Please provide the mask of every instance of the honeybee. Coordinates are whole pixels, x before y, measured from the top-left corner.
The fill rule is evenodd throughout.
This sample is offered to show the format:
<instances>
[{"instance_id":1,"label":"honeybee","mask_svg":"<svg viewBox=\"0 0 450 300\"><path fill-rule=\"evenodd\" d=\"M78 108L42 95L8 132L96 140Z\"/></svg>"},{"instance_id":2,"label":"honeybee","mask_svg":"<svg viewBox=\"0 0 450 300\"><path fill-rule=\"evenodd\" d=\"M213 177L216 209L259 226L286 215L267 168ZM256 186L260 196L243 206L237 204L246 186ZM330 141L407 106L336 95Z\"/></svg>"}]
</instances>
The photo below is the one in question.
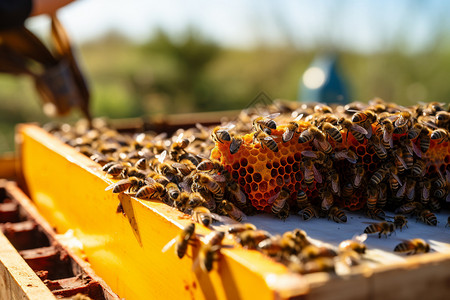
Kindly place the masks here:
<instances>
[{"instance_id":1,"label":"honeybee","mask_svg":"<svg viewBox=\"0 0 450 300\"><path fill-rule=\"evenodd\" d=\"M343 223L347 222L347 217L345 214L345 212L340 209L336 206L332 206L334 207L331 207L328 213L328 219L330 219L337 223Z\"/></svg>"},{"instance_id":2,"label":"honeybee","mask_svg":"<svg viewBox=\"0 0 450 300\"><path fill-rule=\"evenodd\" d=\"M233 180L229 180L227 183L228 189L230 192L241 206L245 206L247 202L247 200L246 196L237 183Z\"/></svg>"},{"instance_id":3,"label":"honeybee","mask_svg":"<svg viewBox=\"0 0 450 300\"><path fill-rule=\"evenodd\" d=\"M321 103L314 105L314 112L317 114L333 114L333 111L331 107L322 103Z\"/></svg>"},{"instance_id":4,"label":"honeybee","mask_svg":"<svg viewBox=\"0 0 450 300\"><path fill-rule=\"evenodd\" d=\"M265 117L257 117L253 122L253 129L256 131L262 131L268 134L270 134L272 130L277 128L277 124L276 123L273 119L280 115L279 113L275 113L269 115Z\"/></svg>"},{"instance_id":5,"label":"honeybee","mask_svg":"<svg viewBox=\"0 0 450 300\"><path fill-rule=\"evenodd\" d=\"M370 177L369 183L375 186L381 183L384 179L388 173L388 171L386 168L382 168L378 170Z\"/></svg>"},{"instance_id":6,"label":"honeybee","mask_svg":"<svg viewBox=\"0 0 450 300\"><path fill-rule=\"evenodd\" d=\"M302 210L303 209L309 206L310 206L310 204L307 195L303 190L300 190L297 192L296 201L298 209Z\"/></svg>"},{"instance_id":7,"label":"honeybee","mask_svg":"<svg viewBox=\"0 0 450 300\"><path fill-rule=\"evenodd\" d=\"M339 175L335 169L330 169L329 172L329 176L331 184L331 191L336 195L340 196L340 184Z\"/></svg>"},{"instance_id":8,"label":"honeybee","mask_svg":"<svg viewBox=\"0 0 450 300\"><path fill-rule=\"evenodd\" d=\"M145 181L139 178L135 177L128 177L130 178L120 180L116 183L112 184L105 189L105 191L112 189L113 194L114 193L122 193L126 191L130 193L134 193L140 188L145 185Z\"/></svg>"},{"instance_id":9,"label":"honeybee","mask_svg":"<svg viewBox=\"0 0 450 300\"><path fill-rule=\"evenodd\" d=\"M302 218L305 221L307 221L314 217L318 217L318 213L316 208L315 208L311 205L310 205L306 207L298 212L298 213Z\"/></svg>"},{"instance_id":10,"label":"honeybee","mask_svg":"<svg viewBox=\"0 0 450 300\"><path fill-rule=\"evenodd\" d=\"M237 153L243 143L243 141L242 137L232 137L229 149L231 154L233 154Z\"/></svg>"},{"instance_id":11,"label":"honeybee","mask_svg":"<svg viewBox=\"0 0 450 300\"><path fill-rule=\"evenodd\" d=\"M318 246L311 244L309 244L302 249L299 256L301 260L302 261L306 262L306 261L320 257L333 257L337 256L337 252L332 249L324 246Z\"/></svg>"},{"instance_id":12,"label":"honeybee","mask_svg":"<svg viewBox=\"0 0 450 300\"><path fill-rule=\"evenodd\" d=\"M430 200L431 181L428 180L426 181L419 182L420 187L421 187L420 197L420 201L423 205L427 205Z\"/></svg>"},{"instance_id":13,"label":"honeybee","mask_svg":"<svg viewBox=\"0 0 450 300\"><path fill-rule=\"evenodd\" d=\"M367 238L367 234L363 234L355 236L350 240L346 240L342 241L339 245L338 248L340 252L353 251L360 254L365 254L367 247L364 243L364 242Z\"/></svg>"},{"instance_id":14,"label":"honeybee","mask_svg":"<svg viewBox=\"0 0 450 300\"><path fill-rule=\"evenodd\" d=\"M217 161L216 160L204 159L197 165L196 169L199 171L213 171L213 170L217 171L221 171L223 168L223 166Z\"/></svg>"},{"instance_id":15,"label":"honeybee","mask_svg":"<svg viewBox=\"0 0 450 300\"><path fill-rule=\"evenodd\" d=\"M180 190L177 184L171 182L166 185L166 190L169 197L173 202L177 201L180 196L181 191ZM161 186L157 189L161 190ZM147 188L146 192L150 191Z\"/></svg>"},{"instance_id":16,"label":"honeybee","mask_svg":"<svg viewBox=\"0 0 450 300\"><path fill-rule=\"evenodd\" d=\"M291 239L284 236L274 236L264 240L258 243L257 249L266 255L274 257L275 255L279 260L283 257L287 257L294 252L295 242Z\"/></svg>"},{"instance_id":17,"label":"honeybee","mask_svg":"<svg viewBox=\"0 0 450 300\"><path fill-rule=\"evenodd\" d=\"M313 137L313 143L316 148L321 150L322 151L327 154L331 153L332 149L332 148L331 144L327 141L326 137L323 133L322 131L315 127L311 127L307 129Z\"/></svg>"},{"instance_id":18,"label":"honeybee","mask_svg":"<svg viewBox=\"0 0 450 300\"><path fill-rule=\"evenodd\" d=\"M449 140L449 134L447 130L441 128L434 130L431 134L430 138L432 139L430 140L435 140L440 144L444 142L448 142Z\"/></svg>"},{"instance_id":19,"label":"honeybee","mask_svg":"<svg viewBox=\"0 0 450 300\"><path fill-rule=\"evenodd\" d=\"M304 161L303 161L301 165L304 173L304 180L305 184L309 185L313 183L315 179L318 183L322 183L322 177L320 173L316 168L313 161L309 159Z\"/></svg>"},{"instance_id":20,"label":"honeybee","mask_svg":"<svg viewBox=\"0 0 450 300\"><path fill-rule=\"evenodd\" d=\"M406 128L406 130L409 128L412 122L412 116L410 112L408 111L403 111L396 114L397 117L394 122L394 125L396 129Z\"/></svg>"},{"instance_id":21,"label":"honeybee","mask_svg":"<svg viewBox=\"0 0 450 300\"><path fill-rule=\"evenodd\" d=\"M139 170L147 170L148 166L147 158L143 157L145 158L141 158L135 163L134 167Z\"/></svg>"},{"instance_id":22,"label":"honeybee","mask_svg":"<svg viewBox=\"0 0 450 300\"><path fill-rule=\"evenodd\" d=\"M187 204L189 200L189 196L190 194L186 192L181 192L178 198L173 199L172 206L182 212L185 212L187 205Z\"/></svg>"},{"instance_id":23,"label":"honeybee","mask_svg":"<svg viewBox=\"0 0 450 300\"><path fill-rule=\"evenodd\" d=\"M176 169L182 176L186 176L190 174L191 174L191 172L197 168L190 160L186 159L182 159L179 163L177 162L172 163L172 167Z\"/></svg>"},{"instance_id":24,"label":"honeybee","mask_svg":"<svg viewBox=\"0 0 450 300\"><path fill-rule=\"evenodd\" d=\"M185 150L189 145L191 141L187 138L183 138L184 132L181 132L178 136L176 140L171 144L169 152L170 158L178 162L180 155L181 155L187 151Z\"/></svg>"},{"instance_id":25,"label":"honeybee","mask_svg":"<svg viewBox=\"0 0 450 300\"><path fill-rule=\"evenodd\" d=\"M205 237L205 243L200 249L198 258L200 262L201 269L205 272L210 272L213 266L213 262L217 260L220 252L222 241L225 237L225 233L220 231L213 231Z\"/></svg>"},{"instance_id":26,"label":"honeybee","mask_svg":"<svg viewBox=\"0 0 450 300\"><path fill-rule=\"evenodd\" d=\"M370 234L374 233L378 233L378 237L381 238L382 233L383 234L387 237L388 235L390 236L395 230L394 223L388 222L381 222L379 223L374 223L365 228L364 233Z\"/></svg>"},{"instance_id":27,"label":"honeybee","mask_svg":"<svg viewBox=\"0 0 450 300\"><path fill-rule=\"evenodd\" d=\"M299 126L298 121L302 118L303 114L301 114L295 118L294 121L289 122L285 130L282 135L282 139L283 143L285 143L289 141L293 138L294 134L297 133L298 128Z\"/></svg>"},{"instance_id":28,"label":"honeybee","mask_svg":"<svg viewBox=\"0 0 450 300\"><path fill-rule=\"evenodd\" d=\"M290 191L285 188L282 188L281 191L277 197L275 198L273 203L272 204L271 209L272 213L276 215L283 209L285 205L289 205L288 204L287 202L290 197Z\"/></svg>"},{"instance_id":29,"label":"honeybee","mask_svg":"<svg viewBox=\"0 0 450 300\"><path fill-rule=\"evenodd\" d=\"M131 165L130 163L118 162L110 162L112 163L108 163L103 166L102 170L106 171L107 174L110 175L115 178L118 177L120 177Z\"/></svg>"},{"instance_id":30,"label":"honeybee","mask_svg":"<svg viewBox=\"0 0 450 300\"><path fill-rule=\"evenodd\" d=\"M199 192L193 192L189 194L189 199L187 203L187 208L191 208L190 209L194 208L198 206L207 206L207 202Z\"/></svg>"},{"instance_id":31,"label":"honeybee","mask_svg":"<svg viewBox=\"0 0 450 300\"><path fill-rule=\"evenodd\" d=\"M177 255L180 259L182 259L186 253L189 244L193 244L191 243L196 239L195 234L195 223L189 223L181 232L179 235L170 241L163 247L162 252L166 252L174 243L175 245L175 251Z\"/></svg>"},{"instance_id":32,"label":"honeybee","mask_svg":"<svg viewBox=\"0 0 450 300\"><path fill-rule=\"evenodd\" d=\"M360 143L363 143L366 135L368 134L368 131L364 128L348 119L342 117L339 121L339 125L340 125L342 129L346 129L347 130L346 135L346 142L348 139L348 133L352 133L353 137Z\"/></svg>"},{"instance_id":33,"label":"honeybee","mask_svg":"<svg viewBox=\"0 0 450 300\"><path fill-rule=\"evenodd\" d=\"M231 202L226 200L224 200L221 202L221 206L223 213L227 215L232 219L236 221L240 222L247 219L246 215L238 208Z\"/></svg>"},{"instance_id":34,"label":"honeybee","mask_svg":"<svg viewBox=\"0 0 450 300\"><path fill-rule=\"evenodd\" d=\"M422 160L421 159L417 159L414 163L412 167L412 175L416 177L418 177L422 175L425 170L426 172L425 166L426 168L426 163Z\"/></svg>"},{"instance_id":35,"label":"honeybee","mask_svg":"<svg viewBox=\"0 0 450 300\"><path fill-rule=\"evenodd\" d=\"M342 160L346 159L349 162L353 164L357 163L358 157L355 152L349 149L342 149L331 154L332 158L336 160Z\"/></svg>"},{"instance_id":36,"label":"honeybee","mask_svg":"<svg viewBox=\"0 0 450 300\"><path fill-rule=\"evenodd\" d=\"M343 185L341 196L345 199L346 199L350 198L353 194L354 192L354 188L352 184L353 183L347 183Z\"/></svg>"},{"instance_id":37,"label":"honeybee","mask_svg":"<svg viewBox=\"0 0 450 300\"><path fill-rule=\"evenodd\" d=\"M371 210L375 209L377 202L379 194L379 191L377 187L373 185L369 185L367 191L367 203L366 201L367 207L370 211Z\"/></svg>"},{"instance_id":38,"label":"honeybee","mask_svg":"<svg viewBox=\"0 0 450 300\"><path fill-rule=\"evenodd\" d=\"M419 142L420 148L422 153L426 153L428 150L430 146L430 142L431 140L430 135L430 131L427 127L423 127L423 128L419 136L420 144Z\"/></svg>"},{"instance_id":39,"label":"honeybee","mask_svg":"<svg viewBox=\"0 0 450 300\"><path fill-rule=\"evenodd\" d=\"M381 209L376 207L377 208L371 209L367 209L366 211L366 215L370 218L376 220L382 220L384 221L386 216L385 212Z\"/></svg>"},{"instance_id":40,"label":"honeybee","mask_svg":"<svg viewBox=\"0 0 450 300\"><path fill-rule=\"evenodd\" d=\"M402 232L402 228L404 227L408 228L407 224L408 222L406 218L402 215L396 215L394 218L393 222L395 226L396 229L400 229Z\"/></svg>"},{"instance_id":41,"label":"honeybee","mask_svg":"<svg viewBox=\"0 0 450 300\"><path fill-rule=\"evenodd\" d=\"M212 224L213 218L211 213L210 210L203 206L197 206L193 208L192 213L192 218L195 222L200 223L206 227L208 227Z\"/></svg>"},{"instance_id":42,"label":"honeybee","mask_svg":"<svg viewBox=\"0 0 450 300\"><path fill-rule=\"evenodd\" d=\"M324 189L320 194L322 200L321 203L321 209L324 211L329 211L334 202L334 199L332 194L328 189Z\"/></svg>"},{"instance_id":43,"label":"honeybee","mask_svg":"<svg viewBox=\"0 0 450 300\"><path fill-rule=\"evenodd\" d=\"M436 125L441 128L443 128L449 130L450 120L450 112L442 111L438 111L440 112L437 112L435 117L436 119Z\"/></svg>"},{"instance_id":44,"label":"honeybee","mask_svg":"<svg viewBox=\"0 0 450 300\"><path fill-rule=\"evenodd\" d=\"M231 140L231 136L228 130L230 127L225 128L223 127L215 127L211 133L211 137L214 142L219 143L230 142Z\"/></svg>"},{"instance_id":45,"label":"honeybee","mask_svg":"<svg viewBox=\"0 0 450 300\"><path fill-rule=\"evenodd\" d=\"M203 173L196 173L193 177L193 183L201 186L207 189L214 195L215 199L220 200L224 199L223 198L224 193L222 189L222 188L218 182L223 182L225 181L225 177L221 175L216 174L212 175L210 175Z\"/></svg>"},{"instance_id":46,"label":"honeybee","mask_svg":"<svg viewBox=\"0 0 450 300\"><path fill-rule=\"evenodd\" d=\"M249 230L257 230L257 229L255 225L250 223L239 223L235 224L229 225L227 227L227 232L230 234L237 234L244 231Z\"/></svg>"},{"instance_id":47,"label":"honeybee","mask_svg":"<svg viewBox=\"0 0 450 300\"><path fill-rule=\"evenodd\" d=\"M152 171L148 173L146 179L151 182L155 181L163 185L164 186L168 186L166 185L170 182L168 178L167 177Z\"/></svg>"},{"instance_id":48,"label":"honeybee","mask_svg":"<svg viewBox=\"0 0 450 300\"><path fill-rule=\"evenodd\" d=\"M408 139L412 140L418 138L420 134L423 129L424 126L423 125L419 123L416 123L409 129L408 134Z\"/></svg>"},{"instance_id":49,"label":"honeybee","mask_svg":"<svg viewBox=\"0 0 450 300\"><path fill-rule=\"evenodd\" d=\"M428 225L433 226L437 226L437 219L436 215L429 210L428 209L424 209L418 213L418 220L419 220Z\"/></svg>"},{"instance_id":50,"label":"honeybee","mask_svg":"<svg viewBox=\"0 0 450 300\"><path fill-rule=\"evenodd\" d=\"M377 207L382 208L386 206L388 194L387 196L387 185L384 183L380 183L378 186L378 193Z\"/></svg>"},{"instance_id":51,"label":"honeybee","mask_svg":"<svg viewBox=\"0 0 450 300\"><path fill-rule=\"evenodd\" d=\"M376 122L377 120L377 116L373 111L369 110L365 110L365 111L356 112L352 117L351 121L356 124L360 124L360 125L367 130L366 138L370 138L372 135L372 124Z\"/></svg>"},{"instance_id":52,"label":"honeybee","mask_svg":"<svg viewBox=\"0 0 450 300\"><path fill-rule=\"evenodd\" d=\"M141 199L146 199L146 200L154 198L159 198L163 200L163 202L167 195L165 187L161 184L156 182L150 183L152 184L142 186L136 193L135 197Z\"/></svg>"},{"instance_id":53,"label":"honeybee","mask_svg":"<svg viewBox=\"0 0 450 300\"><path fill-rule=\"evenodd\" d=\"M318 272L333 272L335 269L334 260L330 257L320 257L313 259L303 263L295 261L290 261L288 268L292 272L303 274L308 274Z\"/></svg>"},{"instance_id":54,"label":"honeybee","mask_svg":"<svg viewBox=\"0 0 450 300\"><path fill-rule=\"evenodd\" d=\"M426 253L430 251L430 245L426 242L419 238L415 238L417 239L406 240L399 244L394 248L394 252L406 253L408 255L420 253Z\"/></svg>"},{"instance_id":55,"label":"honeybee","mask_svg":"<svg viewBox=\"0 0 450 300\"><path fill-rule=\"evenodd\" d=\"M255 141L259 142L262 148L264 149L264 146L274 152L278 152L279 149L277 144L275 140L269 135L265 132L260 130L254 133L253 139L254 143Z\"/></svg>"},{"instance_id":56,"label":"honeybee","mask_svg":"<svg viewBox=\"0 0 450 300\"><path fill-rule=\"evenodd\" d=\"M407 202L399 207L393 212L403 214L409 214L413 213L422 209L422 204L418 202Z\"/></svg>"},{"instance_id":57,"label":"honeybee","mask_svg":"<svg viewBox=\"0 0 450 300\"><path fill-rule=\"evenodd\" d=\"M236 238L237 242L243 247L244 247L248 249L256 249L259 243L264 240L271 237L272 236L269 232L262 230L247 230L237 233Z\"/></svg>"},{"instance_id":58,"label":"honeybee","mask_svg":"<svg viewBox=\"0 0 450 300\"><path fill-rule=\"evenodd\" d=\"M322 125L322 130L324 130L335 142L342 143L342 135L338 128L334 126L331 123L325 122Z\"/></svg>"},{"instance_id":59,"label":"honeybee","mask_svg":"<svg viewBox=\"0 0 450 300\"><path fill-rule=\"evenodd\" d=\"M378 137L379 136L373 135L370 139L371 144L376 154L380 160L383 160L387 158L387 151L383 145Z\"/></svg>"},{"instance_id":60,"label":"honeybee","mask_svg":"<svg viewBox=\"0 0 450 300\"><path fill-rule=\"evenodd\" d=\"M385 141L383 142L389 144L390 148L393 148L393 138L394 126L391 120L387 118L382 121L381 120L381 124L383 129L383 139L381 140Z\"/></svg>"}]
</instances>

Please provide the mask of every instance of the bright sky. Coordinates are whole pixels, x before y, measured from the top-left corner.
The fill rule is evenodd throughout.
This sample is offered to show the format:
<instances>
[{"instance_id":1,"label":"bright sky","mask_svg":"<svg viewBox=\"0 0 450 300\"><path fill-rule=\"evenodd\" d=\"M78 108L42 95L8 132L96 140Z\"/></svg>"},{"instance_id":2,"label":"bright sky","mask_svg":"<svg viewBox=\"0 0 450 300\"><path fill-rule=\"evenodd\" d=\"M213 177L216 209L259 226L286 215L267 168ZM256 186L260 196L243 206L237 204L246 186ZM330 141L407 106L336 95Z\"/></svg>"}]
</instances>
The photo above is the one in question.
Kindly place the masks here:
<instances>
[{"instance_id":1,"label":"bright sky","mask_svg":"<svg viewBox=\"0 0 450 300\"><path fill-rule=\"evenodd\" d=\"M319 1L301 0L281 0L277 1L261 0L218 0L214 1L200 0L185 1L181 0L155 1L151 0L78 0L59 11L59 16L75 43L94 39L111 30L116 30L138 41L148 38L160 27L175 37L180 36L187 27L193 25L205 36L225 46L248 47L260 42L273 43L288 41L300 48L328 42L341 47L365 52L380 49L400 38L405 40L413 50L422 47L432 40L439 28L445 28L447 35L450 30L450 23L445 13L450 11L450 1L440 0L398 0L394 1L384 0L373 1L367 0L323 0ZM39 31L46 26L46 17L32 18L28 24Z\"/></svg>"}]
</instances>

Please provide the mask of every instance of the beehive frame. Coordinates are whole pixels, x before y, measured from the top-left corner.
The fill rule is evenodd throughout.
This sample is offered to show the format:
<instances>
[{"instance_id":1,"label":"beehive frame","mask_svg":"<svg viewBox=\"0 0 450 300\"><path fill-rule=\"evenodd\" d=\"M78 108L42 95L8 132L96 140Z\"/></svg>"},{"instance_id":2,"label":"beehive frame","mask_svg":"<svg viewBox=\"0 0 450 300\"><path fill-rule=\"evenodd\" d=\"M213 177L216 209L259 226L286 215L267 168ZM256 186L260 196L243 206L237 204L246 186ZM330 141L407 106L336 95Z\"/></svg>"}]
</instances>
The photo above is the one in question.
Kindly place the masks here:
<instances>
[{"instance_id":1,"label":"beehive frame","mask_svg":"<svg viewBox=\"0 0 450 300\"><path fill-rule=\"evenodd\" d=\"M22 173L30 194L41 212L60 233L73 228L76 235L84 244L86 253L93 268L111 287L120 296L129 299L146 299L150 297L162 297L223 298L263 299L284 298L309 295L324 299L342 290L341 294L345 299L370 297L374 298L383 297L387 294L380 282L392 275L396 277L388 284L395 284L399 290L415 290L415 294L430 295L421 286L412 282L423 281L422 275L430 275L440 293L446 288L445 276L449 276L450 254L434 253L410 259L406 263L368 270L362 270L346 277L337 277L322 273L302 277L288 273L286 268L257 252L234 247L232 241L227 240L219 262L211 273L206 274L193 269L197 248L190 248L188 256L180 260L171 252L161 254L161 248L189 222L183 214L157 201L142 201L126 195L117 196L103 191L111 182L106 178L98 165L69 146L63 144L35 125L22 125L17 129ZM119 200L123 205L126 216L114 213ZM206 236L208 229L199 226L199 236ZM397 295L391 291L389 295ZM285 285L280 284L279 278Z\"/></svg>"}]
</instances>

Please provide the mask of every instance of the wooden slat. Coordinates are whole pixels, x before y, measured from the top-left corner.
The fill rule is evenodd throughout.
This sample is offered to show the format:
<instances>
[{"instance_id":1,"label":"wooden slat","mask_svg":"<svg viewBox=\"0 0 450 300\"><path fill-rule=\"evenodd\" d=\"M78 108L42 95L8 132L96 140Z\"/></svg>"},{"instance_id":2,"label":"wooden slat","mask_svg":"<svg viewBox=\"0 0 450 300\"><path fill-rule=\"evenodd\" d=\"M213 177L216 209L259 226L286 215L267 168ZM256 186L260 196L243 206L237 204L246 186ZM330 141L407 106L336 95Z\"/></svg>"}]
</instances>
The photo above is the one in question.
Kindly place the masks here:
<instances>
[{"instance_id":1,"label":"wooden slat","mask_svg":"<svg viewBox=\"0 0 450 300\"><path fill-rule=\"evenodd\" d=\"M15 300L23 299L38 300L55 300L56 298L23 259L4 235L0 231L0 299Z\"/></svg>"}]
</instances>

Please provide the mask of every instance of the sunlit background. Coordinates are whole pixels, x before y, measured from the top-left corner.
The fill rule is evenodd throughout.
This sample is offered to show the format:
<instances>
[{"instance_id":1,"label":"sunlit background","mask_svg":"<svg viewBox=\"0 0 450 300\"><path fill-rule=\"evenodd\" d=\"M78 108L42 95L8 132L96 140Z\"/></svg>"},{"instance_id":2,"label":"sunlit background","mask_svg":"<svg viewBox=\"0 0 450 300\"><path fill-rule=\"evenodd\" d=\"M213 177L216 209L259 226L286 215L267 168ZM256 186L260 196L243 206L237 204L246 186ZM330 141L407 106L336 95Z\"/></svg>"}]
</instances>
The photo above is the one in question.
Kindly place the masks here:
<instances>
[{"instance_id":1,"label":"sunlit background","mask_svg":"<svg viewBox=\"0 0 450 300\"><path fill-rule=\"evenodd\" d=\"M293 100L315 100L311 91L321 86L327 79L327 69L319 68L320 63L335 63L335 69L350 101L365 101L377 97L404 105L431 101L450 102L450 36L450 1L387 1L352 0L330 1L278 1L256 0L246 1L232 0L224 1L78 0L59 11L58 15L71 37L91 89L93 115L113 118L148 117L159 114L242 109L262 90L273 98ZM0 74L0 152L10 151L14 148L13 134L14 126L21 122L45 122L49 120L42 112L39 97L29 78ZM49 32L49 19L45 16L28 19L26 26L41 37L48 40ZM65 120L72 120L80 116L74 114Z\"/></svg>"}]
</instances>

